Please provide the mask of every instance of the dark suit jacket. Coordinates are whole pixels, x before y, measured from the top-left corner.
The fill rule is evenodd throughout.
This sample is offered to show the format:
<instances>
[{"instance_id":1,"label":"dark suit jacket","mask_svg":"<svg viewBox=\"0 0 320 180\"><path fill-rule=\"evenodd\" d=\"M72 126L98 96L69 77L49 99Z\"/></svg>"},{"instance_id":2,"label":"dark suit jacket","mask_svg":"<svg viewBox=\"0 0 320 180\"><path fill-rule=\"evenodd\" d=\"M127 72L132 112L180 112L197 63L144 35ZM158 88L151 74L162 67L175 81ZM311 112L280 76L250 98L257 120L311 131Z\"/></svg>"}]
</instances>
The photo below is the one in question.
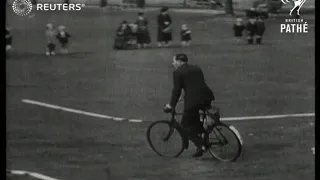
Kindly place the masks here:
<instances>
[{"instance_id":1,"label":"dark suit jacket","mask_svg":"<svg viewBox=\"0 0 320 180\"><path fill-rule=\"evenodd\" d=\"M180 67L174 71L173 75L174 83L174 87L172 91L172 95L170 105L174 108L176 105L180 97L182 89L183 89L185 93L184 96L184 109L187 109L209 104L210 106L211 101L214 100L214 95L210 88L207 85L205 81L203 73L200 67L193 65L185 64Z\"/></svg>"}]
</instances>

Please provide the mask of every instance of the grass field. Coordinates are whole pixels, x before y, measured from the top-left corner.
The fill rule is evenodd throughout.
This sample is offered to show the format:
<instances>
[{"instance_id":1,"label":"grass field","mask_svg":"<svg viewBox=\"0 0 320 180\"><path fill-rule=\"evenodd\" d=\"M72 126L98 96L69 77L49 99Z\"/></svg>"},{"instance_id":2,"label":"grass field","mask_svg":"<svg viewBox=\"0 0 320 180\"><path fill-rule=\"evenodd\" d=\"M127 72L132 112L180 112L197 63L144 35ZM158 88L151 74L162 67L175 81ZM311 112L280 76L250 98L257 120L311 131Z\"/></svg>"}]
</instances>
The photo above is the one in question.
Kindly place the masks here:
<instances>
[{"instance_id":1,"label":"grass field","mask_svg":"<svg viewBox=\"0 0 320 180\"><path fill-rule=\"evenodd\" d=\"M188 54L191 62L200 65L203 69L209 86L214 90L218 105L222 111L222 117L233 117L314 112L314 18L308 18L309 34L280 34L280 25L284 19L268 20L264 42L261 46L241 44L236 46L231 29L232 22L221 17L216 18L211 15L172 13L174 24L174 47L161 49L155 48L156 26L155 22L156 14L152 12L146 13L151 21L150 26L153 44L149 49L126 51L112 51L113 39L117 25L124 19L131 21L135 19L136 13L128 12L103 12L98 9L85 9L80 12L37 12L33 18L15 16L11 11L7 11L7 24L13 28L14 40L14 51L9 53L6 61L7 95L7 168L41 173L62 180L161 180L165 179L180 180L203 180L207 179L240 180L289 180L314 179L314 156L310 150L314 145L314 117L227 122L236 126L243 136L245 146L243 154L236 163L223 163L210 159L208 154L198 160L190 158L193 147L177 159L164 159L156 155L147 145L145 135L149 122L165 118L161 108L169 101L172 84L171 58L175 53L184 52ZM49 22L65 25L72 36L69 55L45 56L46 42L44 36L45 25ZM119 122L75 114L22 103L21 99L28 99L86 111L120 117L142 119L147 122L137 123ZM188 49L181 49L178 45L179 26L183 23L188 23L193 32L193 45Z\"/></svg>"}]
</instances>

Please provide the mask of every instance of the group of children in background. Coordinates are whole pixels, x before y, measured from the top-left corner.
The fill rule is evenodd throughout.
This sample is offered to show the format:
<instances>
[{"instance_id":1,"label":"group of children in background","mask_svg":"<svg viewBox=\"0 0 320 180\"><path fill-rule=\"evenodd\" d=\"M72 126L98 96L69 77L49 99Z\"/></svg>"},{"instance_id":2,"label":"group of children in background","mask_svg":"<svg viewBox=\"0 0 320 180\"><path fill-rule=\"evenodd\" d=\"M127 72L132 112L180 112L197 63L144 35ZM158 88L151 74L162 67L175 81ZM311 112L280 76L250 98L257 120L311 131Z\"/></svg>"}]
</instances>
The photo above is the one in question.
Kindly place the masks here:
<instances>
[{"instance_id":1,"label":"group of children in background","mask_svg":"<svg viewBox=\"0 0 320 180\"><path fill-rule=\"evenodd\" d=\"M46 32L47 44L46 55L49 56L55 55L55 50L56 44L55 46L56 39L58 40L61 46L60 52L63 54L67 54L68 52L68 47L69 39L71 36L65 29L65 27L61 25L62 26L59 26L57 30L55 29L54 28L53 24L50 23L46 25Z\"/></svg>"},{"instance_id":2,"label":"group of children in background","mask_svg":"<svg viewBox=\"0 0 320 180\"><path fill-rule=\"evenodd\" d=\"M145 48L151 43L150 33L148 27L149 22L145 16L144 18L144 13L139 11L137 21L133 23L130 23L126 21L122 21L118 28L117 28L115 41L114 44L114 49L130 49L130 47ZM188 46L190 45L191 39L191 32L188 28L186 24L182 24L180 33L181 39L181 44L183 47Z\"/></svg>"},{"instance_id":3,"label":"group of children in background","mask_svg":"<svg viewBox=\"0 0 320 180\"><path fill-rule=\"evenodd\" d=\"M256 44L261 44L263 35L266 29L265 22L264 24L263 17L252 9L247 13L248 22L245 24L243 23L243 19L239 18L236 19L236 22L233 27L235 37L237 38L237 42L239 43L243 35L243 31L246 30L247 32L247 40L248 44L253 44L255 39Z\"/></svg>"},{"instance_id":4,"label":"group of children in background","mask_svg":"<svg viewBox=\"0 0 320 180\"><path fill-rule=\"evenodd\" d=\"M126 49L128 46L133 45L137 46L139 48L146 48L151 42L151 40L148 28L148 20L144 17L144 13L140 12L139 11L138 16L136 23L130 24L127 21L123 21L117 29L116 38L114 45L114 49ZM243 36L243 31L246 30L247 32L247 40L248 44L253 44L255 39L256 44L261 44L263 35L266 29L264 21L262 16L252 10L247 13L248 23L244 23L242 18L237 18L235 23L233 27L234 35L237 39L238 44ZM57 39L61 46L61 53L65 54L68 53L68 46L70 35L65 29L65 27L61 25L56 30L53 25L50 23L46 25L46 34L47 42L46 55L48 56L55 55L56 39ZM180 34L181 46L184 47L189 46L191 42L191 31L185 23L181 27ZM6 28L6 52L12 48L12 37L10 29Z\"/></svg>"},{"instance_id":5,"label":"group of children in background","mask_svg":"<svg viewBox=\"0 0 320 180\"><path fill-rule=\"evenodd\" d=\"M56 54L55 50L56 44L55 46L56 39L57 39L61 46L60 52L64 54L67 54L68 52L68 46L69 38L71 37L69 33L67 32L66 31L64 26L59 26L56 31L56 29L54 29L54 26L50 23L46 25L46 29L45 33L47 41L46 55L49 56L54 55ZM11 28L6 27L6 32L5 36L6 40L6 51L8 51L12 49L12 41L13 37L11 33Z\"/></svg>"},{"instance_id":6,"label":"group of children in background","mask_svg":"<svg viewBox=\"0 0 320 180\"><path fill-rule=\"evenodd\" d=\"M139 11L138 16L136 22L131 24L126 21L123 21L117 29L116 33L116 37L114 45L114 49L128 49L130 45L131 46L136 44L138 48L146 48L148 44L150 44L151 40L148 27L149 21L144 17L144 13Z\"/></svg>"},{"instance_id":7,"label":"group of children in background","mask_svg":"<svg viewBox=\"0 0 320 180\"><path fill-rule=\"evenodd\" d=\"M138 15L138 19L134 24L130 24L126 21L122 22L117 31L117 36L114 48L117 49L126 49L126 46L131 45L137 45L138 48L145 48L151 42L148 27L147 28L148 22L141 11ZM257 13L252 8L247 15L248 20L247 23L244 23L242 18L237 18L235 23L233 27L234 35L237 39L238 44L240 42L242 37L245 30L247 31L247 40L248 44L262 44L262 38L266 29L262 14ZM189 46L191 42L191 31L186 24L181 25L180 35L181 45L182 47Z\"/></svg>"}]
</instances>

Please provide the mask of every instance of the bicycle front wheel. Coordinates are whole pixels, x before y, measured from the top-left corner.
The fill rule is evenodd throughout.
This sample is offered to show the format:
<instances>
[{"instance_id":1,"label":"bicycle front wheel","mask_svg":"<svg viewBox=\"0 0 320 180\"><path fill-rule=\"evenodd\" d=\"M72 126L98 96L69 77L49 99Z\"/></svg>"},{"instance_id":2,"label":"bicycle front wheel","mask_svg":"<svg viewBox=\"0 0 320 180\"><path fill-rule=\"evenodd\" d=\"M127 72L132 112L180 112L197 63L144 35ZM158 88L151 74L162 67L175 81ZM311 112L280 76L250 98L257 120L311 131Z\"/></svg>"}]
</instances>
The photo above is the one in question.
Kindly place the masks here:
<instances>
[{"instance_id":1,"label":"bicycle front wheel","mask_svg":"<svg viewBox=\"0 0 320 180\"><path fill-rule=\"evenodd\" d=\"M162 120L164 121L158 121L154 122L148 127L147 132L147 139L150 146L158 155L168 157L178 157L184 150L183 136L181 134L169 121Z\"/></svg>"},{"instance_id":2,"label":"bicycle front wheel","mask_svg":"<svg viewBox=\"0 0 320 180\"><path fill-rule=\"evenodd\" d=\"M225 124L221 123L222 124L215 125L209 135L209 151L212 156L221 161L226 162L236 161L240 156L242 151L242 141L241 137L239 133L233 126L229 126Z\"/></svg>"}]
</instances>

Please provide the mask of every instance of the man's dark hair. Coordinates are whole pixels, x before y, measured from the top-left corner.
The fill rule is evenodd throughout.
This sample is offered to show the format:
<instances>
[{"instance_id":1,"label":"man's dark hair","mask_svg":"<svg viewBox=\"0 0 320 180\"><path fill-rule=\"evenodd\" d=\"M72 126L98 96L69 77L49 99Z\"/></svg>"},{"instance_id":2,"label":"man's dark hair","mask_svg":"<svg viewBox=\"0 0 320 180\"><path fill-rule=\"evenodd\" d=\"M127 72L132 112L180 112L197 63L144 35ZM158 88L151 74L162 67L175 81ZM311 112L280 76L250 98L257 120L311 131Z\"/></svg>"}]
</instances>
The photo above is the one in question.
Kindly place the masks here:
<instances>
[{"instance_id":1,"label":"man's dark hair","mask_svg":"<svg viewBox=\"0 0 320 180\"><path fill-rule=\"evenodd\" d=\"M186 54L182 53L178 54L176 54L175 57L175 59L186 63L188 62L188 58Z\"/></svg>"}]
</instances>

